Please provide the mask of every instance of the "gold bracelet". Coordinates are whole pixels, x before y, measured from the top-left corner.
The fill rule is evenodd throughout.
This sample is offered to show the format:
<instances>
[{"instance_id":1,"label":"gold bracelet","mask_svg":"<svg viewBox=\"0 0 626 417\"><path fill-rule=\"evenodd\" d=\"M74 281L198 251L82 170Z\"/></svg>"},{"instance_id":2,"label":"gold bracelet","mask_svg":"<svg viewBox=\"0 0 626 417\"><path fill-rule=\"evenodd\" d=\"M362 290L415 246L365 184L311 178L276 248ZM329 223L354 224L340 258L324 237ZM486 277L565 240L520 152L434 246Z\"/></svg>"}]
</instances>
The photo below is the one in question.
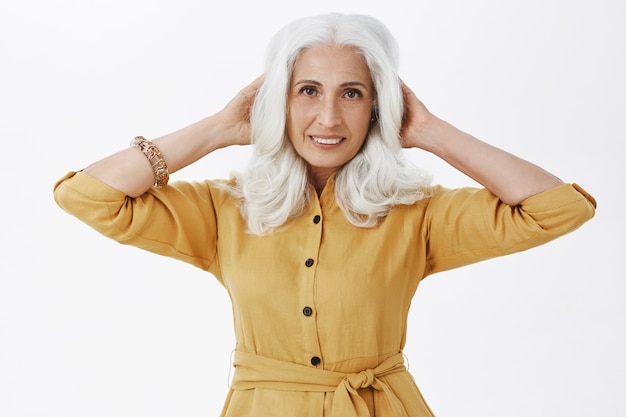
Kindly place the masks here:
<instances>
[{"instance_id":1,"label":"gold bracelet","mask_svg":"<svg viewBox=\"0 0 626 417\"><path fill-rule=\"evenodd\" d=\"M153 187L159 188L165 186L169 180L169 174L167 166L161 153L157 147L150 141L141 136L136 136L131 142L131 146L136 148L143 152L151 165L154 175L154 180Z\"/></svg>"}]
</instances>

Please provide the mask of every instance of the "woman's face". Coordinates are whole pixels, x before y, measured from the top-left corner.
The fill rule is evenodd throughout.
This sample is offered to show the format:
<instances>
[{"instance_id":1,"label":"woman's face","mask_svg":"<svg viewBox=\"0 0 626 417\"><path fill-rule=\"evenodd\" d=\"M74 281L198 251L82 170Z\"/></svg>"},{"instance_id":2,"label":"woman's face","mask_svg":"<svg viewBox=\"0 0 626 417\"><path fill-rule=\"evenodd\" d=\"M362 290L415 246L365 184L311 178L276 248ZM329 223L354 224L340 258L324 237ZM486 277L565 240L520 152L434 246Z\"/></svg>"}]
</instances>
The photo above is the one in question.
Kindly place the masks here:
<instances>
[{"instance_id":1,"label":"woman's face","mask_svg":"<svg viewBox=\"0 0 626 417\"><path fill-rule=\"evenodd\" d=\"M287 134L297 153L308 162L310 172L314 178L327 178L334 172L353 158L361 149L370 126L375 93L369 69L363 57L353 47L321 46L304 50L295 62L288 95Z\"/></svg>"}]
</instances>

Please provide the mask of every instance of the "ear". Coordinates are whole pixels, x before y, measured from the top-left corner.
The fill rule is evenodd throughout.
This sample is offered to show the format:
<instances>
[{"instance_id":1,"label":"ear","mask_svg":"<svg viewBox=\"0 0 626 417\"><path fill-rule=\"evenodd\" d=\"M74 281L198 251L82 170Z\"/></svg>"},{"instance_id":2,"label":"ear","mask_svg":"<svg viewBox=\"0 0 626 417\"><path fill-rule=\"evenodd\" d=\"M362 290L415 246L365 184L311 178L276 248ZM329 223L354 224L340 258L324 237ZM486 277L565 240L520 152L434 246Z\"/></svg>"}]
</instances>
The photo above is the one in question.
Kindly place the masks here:
<instances>
[{"instance_id":1,"label":"ear","mask_svg":"<svg viewBox=\"0 0 626 417\"><path fill-rule=\"evenodd\" d=\"M377 122L379 119L379 112L378 107L376 102L374 102L370 121L372 124Z\"/></svg>"}]
</instances>

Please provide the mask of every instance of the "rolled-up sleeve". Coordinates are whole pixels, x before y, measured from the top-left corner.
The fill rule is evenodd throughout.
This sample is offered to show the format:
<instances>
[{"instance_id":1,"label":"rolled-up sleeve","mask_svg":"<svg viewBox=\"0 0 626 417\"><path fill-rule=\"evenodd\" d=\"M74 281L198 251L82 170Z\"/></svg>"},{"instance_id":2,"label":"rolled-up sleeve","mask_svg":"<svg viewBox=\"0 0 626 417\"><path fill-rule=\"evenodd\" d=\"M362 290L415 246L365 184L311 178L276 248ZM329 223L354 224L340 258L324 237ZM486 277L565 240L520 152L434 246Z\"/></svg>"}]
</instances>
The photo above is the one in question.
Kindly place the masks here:
<instances>
[{"instance_id":1,"label":"rolled-up sleeve","mask_svg":"<svg viewBox=\"0 0 626 417\"><path fill-rule=\"evenodd\" d=\"M152 252L187 262L205 270L209 270L217 255L217 231L216 204L211 193L209 181L196 183L178 182L159 189L153 188L138 198L132 198L88 175L81 172L69 172L54 185L54 199L62 209L76 217L102 234L123 244L133 245Z\"/></svg>"},{"instance_id":2,"label":"rolled-up sleeve","mask_svg":"<svg viewBox=\"0 0 626 417\"><path fill-rule=\"evenodd\" d=\"M494 257L522 251L545 243L576 229L594 216L596 205L595 199L577 184L565 184L528 198L516 206L506 205L486 189L466 188L450 190L443 188L436 189L426 211L428 274L458 267Z\"/></svg>"}]
</instances>

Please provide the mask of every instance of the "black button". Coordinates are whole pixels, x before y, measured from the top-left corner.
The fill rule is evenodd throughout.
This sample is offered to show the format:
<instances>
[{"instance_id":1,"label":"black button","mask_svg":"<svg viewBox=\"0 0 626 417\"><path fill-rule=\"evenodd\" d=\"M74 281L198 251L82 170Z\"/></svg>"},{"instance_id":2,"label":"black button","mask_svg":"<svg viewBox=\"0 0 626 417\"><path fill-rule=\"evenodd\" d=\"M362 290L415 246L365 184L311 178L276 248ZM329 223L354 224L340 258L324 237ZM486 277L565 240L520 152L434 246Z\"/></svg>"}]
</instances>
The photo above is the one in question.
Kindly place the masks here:
<instances>
[{"instance_id":1,"label":"black button","mask_svg":"<svg viewBox=\"0 0 626 417\"><path fill-rule=\"evenodd\" d=\"M314 260L310 258L309 258L305 261L305 265L308 267L310 267L314 264Z\"/></svg>"},{"instance_id":2,"label":"black button","mask_svg":"<svg viewBox=\"0 0 626 417\"><path fill-rule=\"evenodd\" d=\"M305 316L310 316L314 313L313 312L312 308L311 308L307 306L307 307L304 308L303 311L302 311Z\"/></svg>"},{"instance_id":3,"label":"black button","mask_svg":"<svg viewBox=\"0 0 626 417\"><path fill-rule=\"evenodd\" d=\"M319 215L315 215L313 218L313 222L316 224L318 224L320 222L321 218Z\"/></svg>"},{"instance_id":4,"label":"black button","mask_svg":"<svg viewBox=\"0 0 626 417\"><path fill-rule=\"evenodd\" d=\"M311 358L311 363L313 366L317 366L321 363L321 359L319 357L315 356Z\"/></svg>"}]
</instances>

